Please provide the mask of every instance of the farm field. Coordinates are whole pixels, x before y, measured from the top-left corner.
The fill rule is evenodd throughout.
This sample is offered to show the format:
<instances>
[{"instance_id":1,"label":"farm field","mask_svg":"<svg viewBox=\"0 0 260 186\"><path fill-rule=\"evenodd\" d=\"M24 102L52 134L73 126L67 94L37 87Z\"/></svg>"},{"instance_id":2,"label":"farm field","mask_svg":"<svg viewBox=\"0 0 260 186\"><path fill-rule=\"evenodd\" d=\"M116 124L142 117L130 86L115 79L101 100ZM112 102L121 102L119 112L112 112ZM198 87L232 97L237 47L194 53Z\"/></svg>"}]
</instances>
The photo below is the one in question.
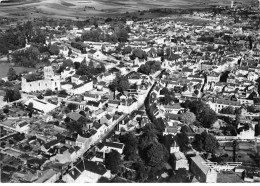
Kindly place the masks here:
<instances>
[{"instance_id":1,"label":"farm field","mask_svg":"<svg viewBox=\"0 0 260 186\"><path fill-rule=\"evenodd\" d=\"M140 10L147 10L153 8L201 8L206 7L210 5L229 5L232 0L1 0L4 1L11 1L8 3L0 3L0 17L8 17L13 18L26 19L42 17L48 17L70 19L78 19L85 18L89 16L105 16L109 14L116 14L128 12L134 12ZM257 2L257 0L236 0L236 2L241 2L247 4L254 2Z\"/></svg>"}]
</instances>

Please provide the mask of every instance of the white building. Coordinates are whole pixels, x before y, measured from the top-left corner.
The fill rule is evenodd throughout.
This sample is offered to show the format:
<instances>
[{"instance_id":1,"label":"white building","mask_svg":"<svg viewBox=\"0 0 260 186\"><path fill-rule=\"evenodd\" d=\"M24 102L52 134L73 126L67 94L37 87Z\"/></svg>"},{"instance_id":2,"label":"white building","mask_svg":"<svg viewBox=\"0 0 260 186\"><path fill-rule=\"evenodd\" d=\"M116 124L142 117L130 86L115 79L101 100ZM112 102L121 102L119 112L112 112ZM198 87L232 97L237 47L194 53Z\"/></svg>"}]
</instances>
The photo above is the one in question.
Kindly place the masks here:
<instances>
[{"instance_id":1,"label":"white building","mask_svg":"<svg viewBox=\"0 0 260 186\"><path fill-rule=\"evenodd\" d=\"M27 106L31 103L33 104L33 109L39 112L41 112L45 114L50 112L54 110L60 106L56 105L50 103L43 100L39 100L39 99L32 98L25 102L26 107Z\"/></svg>"},{"instance_id":2,"label":"white building","mask_svg":"<svg viewBox=\"0 0 260 186\"><path fill-rule=\"evenodd\" d=\"M110 179L111 177L111 172L105 168L105 167L102 163L90 161L80 160L82 162L78 162L70 172L64 176L63 175L63 180L67 183L96 183L102 177L104 177Z\"/></svg>"},{"instance_id":3,"label":"white building","mask_svg":"<svg viewBox=\"0 0 260 186\"><path fill-rule=\"evenodd\" d=\"M216 101L211 102L210 100L207 104L211 107L210 108L213 110L218 113L219 113L219 111L226 107L231 106L235 109L236 108L240 108L241 106L239 102L235 101L220 99L216 99Z\"/></svg>"},{"instance_id":4,"label":"white building","mask_svg":"<svg viewBox=\"0 0 260 186\"><path fill-rule=\"evenodd\" d=\"M60 76L54 75L54 72L51 66L46 66L48 67L44 67L44 79L42 80L33 81L31 82L27 82L27 81L23 76L22 79L22 83L21 87L23 92L29 92L44 91L48 89L49 89L53 91L60 90Z\"/></svg>"},{"instance_id":5,"label":"white building","mask_svg":"<svg viewBox=\"0 0 260 186\"><path fill-rule=\"evenodd\" d=\"M182 152L178 151L179 152L174 152L173 154L174 162L174 166L175 170L177 170L181 168L186 168L184 169L189 170L189 166L188 161L184 154Z\"/></svg>"}]
</instances>

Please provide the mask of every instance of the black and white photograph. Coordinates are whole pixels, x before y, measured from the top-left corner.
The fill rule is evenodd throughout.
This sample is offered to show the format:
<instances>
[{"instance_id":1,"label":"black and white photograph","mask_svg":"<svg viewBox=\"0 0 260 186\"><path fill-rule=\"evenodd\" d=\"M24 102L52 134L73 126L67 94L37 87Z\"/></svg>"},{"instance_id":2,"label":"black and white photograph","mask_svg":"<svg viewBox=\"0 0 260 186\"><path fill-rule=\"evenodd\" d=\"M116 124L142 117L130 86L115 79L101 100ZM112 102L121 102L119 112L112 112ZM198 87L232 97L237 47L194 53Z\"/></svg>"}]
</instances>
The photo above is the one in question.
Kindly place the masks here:
<instances>
[{"instance_id":1,"label":"black and white photograph","mask_svg":"<svg viewBox=\"0 0 260 186\"><path fill-rule=\"evenodd\" d=\"M142 184L219 183L260 183L260 0L0 0L0 186L10 183L70 183L106 183Z\"/></svg>"}]
</instances>

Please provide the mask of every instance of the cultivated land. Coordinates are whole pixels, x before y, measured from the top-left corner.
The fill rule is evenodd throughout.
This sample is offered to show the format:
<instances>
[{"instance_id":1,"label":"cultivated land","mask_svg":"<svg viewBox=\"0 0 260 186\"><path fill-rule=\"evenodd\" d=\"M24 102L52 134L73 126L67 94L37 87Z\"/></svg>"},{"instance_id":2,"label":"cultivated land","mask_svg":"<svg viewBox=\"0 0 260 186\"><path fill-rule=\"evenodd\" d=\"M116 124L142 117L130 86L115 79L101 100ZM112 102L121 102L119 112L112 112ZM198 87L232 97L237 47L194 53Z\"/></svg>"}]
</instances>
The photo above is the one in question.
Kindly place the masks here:
<instances>
[{"instance_id":1,"label":"cultivated land","mask_svg":"<svg viewBox=\"0 0 260 186\"><path fill-rule=\"evenodd\" d=\"M146 10L154 8L203 8L207 7L211 5L220 5L224 6L230 4L230 0L165 0L12 0L12 3L0 3L0 17L17 18L20 20L27 20L32 18L47 17L67 19L83 19L89 16L97 16L118 15L119 13L132 12L140 10ZM256 2L256 0L238 0L235 2L241 2L245 4Z\"/></svg>"}]
</instances>

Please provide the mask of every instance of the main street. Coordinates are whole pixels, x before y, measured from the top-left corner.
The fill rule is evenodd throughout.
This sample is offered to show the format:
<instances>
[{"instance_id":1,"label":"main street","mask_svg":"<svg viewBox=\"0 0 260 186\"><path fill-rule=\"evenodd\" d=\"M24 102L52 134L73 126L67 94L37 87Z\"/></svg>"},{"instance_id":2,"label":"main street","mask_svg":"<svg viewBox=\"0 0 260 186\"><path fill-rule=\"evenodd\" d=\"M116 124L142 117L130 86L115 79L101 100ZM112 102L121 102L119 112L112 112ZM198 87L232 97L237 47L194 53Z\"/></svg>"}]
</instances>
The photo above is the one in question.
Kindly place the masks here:
<instances>
[{"instance_id":1,"label":"main street","mask_svg":"<svg viewBox=\"0 0 260 186\"><path fill-rule=\"evenodd\" d=\"M151 86L148 89L145 95L144 99L139 100L138 107L137 109L133 109L129 114L124 114L119 117L111 126L107 132L103 135L89 148L84 151L81 152L81 156L79 158L83 159L82 160L82 162L84 158L88 158L89 156L91 159L91 154L92 152L94 156L94 154L95 146L100 142L103 140L113 132L118 123L119 123L123 120L124 120L126 116L131 115L134 111L138 110L143 106L146 99L152 89L157 82L156 79L159 75L160 76L163 71L162 69L162 71L158 71L153 74L152 76L153 82ZM67 170L62 174L64 175L70 172L69 167L67 167ZM78 163L80 163L79 161ZM71 166L70 168L72 168Z\"/></svg>"}]
</instances>

